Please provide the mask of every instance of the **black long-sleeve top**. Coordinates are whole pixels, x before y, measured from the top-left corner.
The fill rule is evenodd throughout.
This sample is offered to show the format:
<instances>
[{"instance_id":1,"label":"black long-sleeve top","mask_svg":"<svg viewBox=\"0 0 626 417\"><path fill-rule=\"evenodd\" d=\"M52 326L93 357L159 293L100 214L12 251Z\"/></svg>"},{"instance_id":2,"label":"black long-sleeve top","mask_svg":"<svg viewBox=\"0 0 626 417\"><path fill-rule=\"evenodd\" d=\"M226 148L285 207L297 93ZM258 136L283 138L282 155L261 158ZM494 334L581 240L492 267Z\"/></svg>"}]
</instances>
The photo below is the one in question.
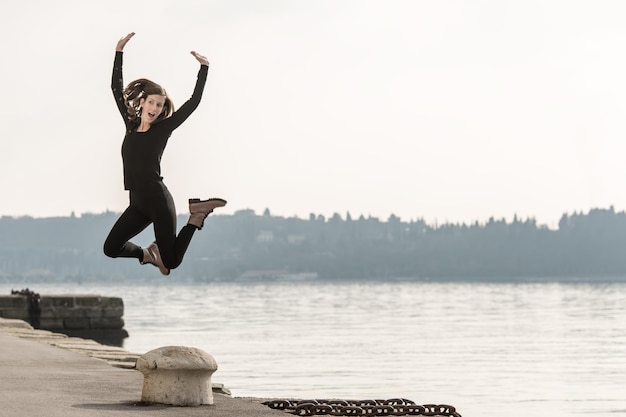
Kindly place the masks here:
<instances>
[{"instance_id":1,"label":"black long-sleeve top","mask_svg":"<svg viewBox=\"0 0 626 417\"><path fill-rule=\"evenodd\" d=\"M124 184L126 190L141 191L157 191L165 189L160 165L162 155L168 140L174 130L184 122L199 105L207 78L208 66L202 64L199 70L195 87L191 98L186 102L168 118L152 124L149 130L145 132L137 132L138 123L130 121L124 101L123 94L123 77L122 73L123 53L116 51L111 84L111 88L119 110L124 120L126 127L126 133L122 145L122 156L123 162Z\"/></svg>"}]
</instances>

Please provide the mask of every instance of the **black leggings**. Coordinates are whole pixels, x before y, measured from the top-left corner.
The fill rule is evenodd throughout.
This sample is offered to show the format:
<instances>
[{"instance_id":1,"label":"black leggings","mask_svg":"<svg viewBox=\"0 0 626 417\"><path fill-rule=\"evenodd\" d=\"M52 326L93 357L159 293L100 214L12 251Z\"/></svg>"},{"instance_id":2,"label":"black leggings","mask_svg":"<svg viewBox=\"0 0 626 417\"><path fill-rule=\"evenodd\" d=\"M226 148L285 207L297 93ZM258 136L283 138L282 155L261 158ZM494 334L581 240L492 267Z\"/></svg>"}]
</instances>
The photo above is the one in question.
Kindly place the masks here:
<instances>
[{"instance_id":1,"label":"black leggings","mask_svg":"<svg viewBox=\"0 0 626 417\"><path fill-rule=\"evenodd\" d=\"M104 253L108 256L114 258L121 257L143 259L143 253L142 248L129 241L153 223L155 237L163 263L168 269L174 269L181 264L185 253L196 229L193 225L185 225L176 237L176 213L173 198L166 188L162 191L143 193L131 191L129 195L130 204L115 223L104 243Z\"/></svg>"}]
</instances>

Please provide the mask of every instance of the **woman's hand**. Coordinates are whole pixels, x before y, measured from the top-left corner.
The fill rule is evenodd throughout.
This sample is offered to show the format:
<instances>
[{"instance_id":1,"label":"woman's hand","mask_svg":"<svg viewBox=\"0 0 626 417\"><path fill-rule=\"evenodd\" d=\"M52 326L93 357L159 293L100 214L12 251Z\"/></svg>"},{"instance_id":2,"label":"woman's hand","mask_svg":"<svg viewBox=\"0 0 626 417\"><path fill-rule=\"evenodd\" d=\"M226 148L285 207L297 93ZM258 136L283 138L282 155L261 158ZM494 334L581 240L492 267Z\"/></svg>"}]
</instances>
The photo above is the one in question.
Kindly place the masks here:
<instances>
[{"instance_id":1,"label":"woman's hand","mask_svg":"<svg viewBox=\"0 0 626 417\"><path fill-rule=\"evenodd\" d=\"M135 32L132 32L127 35L119 40L116 47L116 51L122 52L126 44L135 34Z\"/></svg>"},{"instance_id":2,"label":"woman's hand","mask_svg":"<svg viewBox=\"0 0 626 417\"><path fill-rule=\"evenodd\" d=\"M204 65L209 66L209 62L207 58L200 54L195 51L191 51L191 53L197 60L201 65Z\"/></svg>"}]
</instances>

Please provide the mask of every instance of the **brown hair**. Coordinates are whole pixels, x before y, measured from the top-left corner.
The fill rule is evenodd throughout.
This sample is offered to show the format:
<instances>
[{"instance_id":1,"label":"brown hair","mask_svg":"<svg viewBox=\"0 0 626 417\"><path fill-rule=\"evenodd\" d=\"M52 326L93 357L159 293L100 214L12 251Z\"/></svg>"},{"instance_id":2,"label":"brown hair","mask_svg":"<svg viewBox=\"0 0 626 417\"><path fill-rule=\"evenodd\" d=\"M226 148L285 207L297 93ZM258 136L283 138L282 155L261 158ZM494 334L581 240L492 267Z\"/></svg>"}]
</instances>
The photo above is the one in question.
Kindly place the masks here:
<instances>
[{"instance_id":1,"label":"brown hair","mask_svg":"<svg viewBox=\"0 0 626 417\"><path fill-rule=\"evenodd\" d=\"M174 106L172 101L165 90L159 85L147 79L142 78L130 82L124 90L123 95L129 118L131 122L140 122L141 118L141 109L140 100L150 95L160 95L165 97L165 101L162 112L157 118L156 122L160 121L170 116L174 111Z\"/></svg>"}]
</instances>

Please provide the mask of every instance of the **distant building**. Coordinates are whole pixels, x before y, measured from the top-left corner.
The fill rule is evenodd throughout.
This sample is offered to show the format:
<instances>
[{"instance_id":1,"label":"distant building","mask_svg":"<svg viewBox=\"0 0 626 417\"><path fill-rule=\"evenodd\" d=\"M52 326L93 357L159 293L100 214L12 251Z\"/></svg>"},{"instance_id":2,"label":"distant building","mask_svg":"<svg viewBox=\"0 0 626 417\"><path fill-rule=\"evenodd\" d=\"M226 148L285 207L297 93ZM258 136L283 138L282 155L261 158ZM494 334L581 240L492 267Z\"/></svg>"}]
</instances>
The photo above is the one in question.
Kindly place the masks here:
<instances>
[{"instance_id":1,"label":"distant building","mask_svg":"<svg viewBox=\"0 0 626 417\"><path fill-rule=\"evenodd\" d=\"M256 238L257 243L258 242L272 242L274 239L274 235L273 231L269 230L263 230L261 231L260 231Z\"/></svg>"}]
</instances>

